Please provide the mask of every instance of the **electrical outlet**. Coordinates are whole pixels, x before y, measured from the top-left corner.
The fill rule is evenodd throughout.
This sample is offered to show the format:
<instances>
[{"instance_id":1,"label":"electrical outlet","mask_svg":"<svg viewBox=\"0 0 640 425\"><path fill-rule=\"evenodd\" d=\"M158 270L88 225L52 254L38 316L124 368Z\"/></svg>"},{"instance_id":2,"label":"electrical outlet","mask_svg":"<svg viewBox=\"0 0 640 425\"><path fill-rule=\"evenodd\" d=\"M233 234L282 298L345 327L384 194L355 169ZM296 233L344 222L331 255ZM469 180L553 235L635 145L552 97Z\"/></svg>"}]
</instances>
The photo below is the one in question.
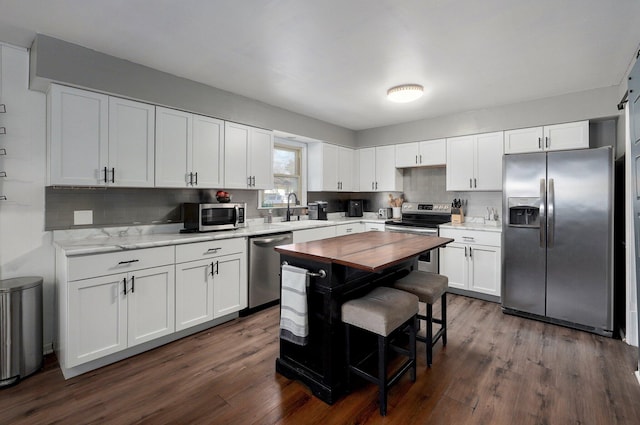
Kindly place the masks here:
<instances>
[{"instance_id":1,"label":"electrical outlet","mask_svg":"<svg viewBox=\"0 0 640 425\"><path fill-rule=\"evenodd\" d=\"M93 211L91 210L77 210L79 211L74 211L74 225L89 225L93 224Z\"/></svg>"}]
</instances>

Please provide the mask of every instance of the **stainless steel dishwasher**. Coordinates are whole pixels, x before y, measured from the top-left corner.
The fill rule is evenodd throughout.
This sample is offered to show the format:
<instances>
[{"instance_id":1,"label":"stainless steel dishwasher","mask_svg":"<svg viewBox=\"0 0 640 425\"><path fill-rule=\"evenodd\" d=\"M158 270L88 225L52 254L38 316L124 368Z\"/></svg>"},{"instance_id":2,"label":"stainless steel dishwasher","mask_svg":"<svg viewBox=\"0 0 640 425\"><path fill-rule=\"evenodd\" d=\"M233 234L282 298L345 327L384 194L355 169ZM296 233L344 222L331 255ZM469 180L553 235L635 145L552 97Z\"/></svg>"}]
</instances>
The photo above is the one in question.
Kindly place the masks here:
<instances>
[{"instance_id":1,"label":"stainless steel dishwasher","mask_svg":"<svg viewBox=\"0 0 640 425\"><path fill-rule=\"evenodd\" d=\"M293 243L292 233L288 232L249 238L249 294L248 307L251 309L279 300L280 296L280 255L274 250L274 246L290 244Z\"/></svg>"}]
</instances>

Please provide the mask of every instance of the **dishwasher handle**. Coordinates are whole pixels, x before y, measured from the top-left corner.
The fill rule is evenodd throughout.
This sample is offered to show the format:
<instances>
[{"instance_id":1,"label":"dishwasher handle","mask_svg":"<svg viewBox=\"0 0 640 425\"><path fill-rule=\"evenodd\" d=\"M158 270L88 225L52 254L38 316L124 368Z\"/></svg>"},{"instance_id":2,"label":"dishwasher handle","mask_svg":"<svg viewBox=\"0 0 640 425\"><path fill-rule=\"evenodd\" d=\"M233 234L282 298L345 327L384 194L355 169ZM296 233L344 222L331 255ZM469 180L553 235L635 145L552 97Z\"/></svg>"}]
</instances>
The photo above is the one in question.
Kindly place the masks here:
<instances>
[{"instance_id":1,"label":"dishwasher handle","mask_svg":"<svg viewBox=\"0 0 640 425\"><path fill-rule=\"evenodd\" d=\"M261 239L255 238L250 241L256 245L262 247L270 247L275 246L286 240L291 240L292 235L288 234L286 235L279 236L268 238L259 238Z\"/></svg>"}]
</instances>

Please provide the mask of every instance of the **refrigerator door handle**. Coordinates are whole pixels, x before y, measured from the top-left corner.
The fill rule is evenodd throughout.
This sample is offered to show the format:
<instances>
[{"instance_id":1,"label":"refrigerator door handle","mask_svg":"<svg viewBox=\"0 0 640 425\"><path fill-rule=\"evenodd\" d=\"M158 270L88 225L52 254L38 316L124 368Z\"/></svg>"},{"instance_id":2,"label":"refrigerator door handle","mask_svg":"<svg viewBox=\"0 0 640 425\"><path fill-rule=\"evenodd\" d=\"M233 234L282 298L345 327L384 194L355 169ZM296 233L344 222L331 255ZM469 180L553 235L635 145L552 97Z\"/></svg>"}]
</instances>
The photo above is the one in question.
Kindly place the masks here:
<instances>
[{"instance_id":1,"label":"refrigerator door handle","mask_svg":"<svg viewBox=\"0 0 640 425\"><path fill-rule=\"evenodd\" d=\"M547 234L547 248L553 247L554 241L555 214L554 207L555 200L554 187L554 179L549 179L548 198L548 203L547 210L548 208L547 227L548 227Z\"/></svg>"},{"instance_id":2,"label":"refrigerator door handle","mask_svg":"<svg viewBox=\"0 0 640 425\"><path fill-rule=\"evenodd\" d=\"M539 221L540 221L539 228L539 239L540 247L543 248L545 247L545 228L546 222L545 218L546 214L545 210L546 202L546 184L545 179L540 179L540 190Z\"/></svg>"}]
</instances>

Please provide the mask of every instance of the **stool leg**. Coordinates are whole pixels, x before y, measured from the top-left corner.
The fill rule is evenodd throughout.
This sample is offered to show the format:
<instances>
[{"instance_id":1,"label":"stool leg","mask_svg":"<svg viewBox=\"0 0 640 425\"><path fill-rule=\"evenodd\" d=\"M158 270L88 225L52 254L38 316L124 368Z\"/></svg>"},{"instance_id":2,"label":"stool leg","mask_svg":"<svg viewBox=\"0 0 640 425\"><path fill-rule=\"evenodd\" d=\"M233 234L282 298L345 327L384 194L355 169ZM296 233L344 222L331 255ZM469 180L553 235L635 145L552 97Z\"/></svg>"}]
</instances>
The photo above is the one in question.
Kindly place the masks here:
<instances>
[{"instance_id":1,"label":"stool leg","mask_svg":"<svg viewBox=\"0 0 640 425\"><path fill-rule=\"evenodd\" d=\"M433 341L432 343L433 331L433 318L432 305L428 303L426 305L426 344L427 366L431 368L432 362L432 349Z\"/></svg>"},{"instance_id":2,"label":"stool leg","mask_svg":"<svg viewBox=\"0 0 640 425\"><path fill-rule=\"evenodd\" d=\"M350 325L345 324L345 341L346 363L346 379L345 383L347 392L350 392L351 386L351 371L350 338Z\"/></svg>"},{"instance_id":3,"label":"stool leg","mask_svg":"<svg viewBox=\"0 0 640 425\"><path fill-rule=\"evenodd\" d=\"M387 378L386 373L387 351L387 340L384 336L378 335L378 368L379 400L380 416L386 416L387 408Z\"/></svg>"},{"instance_id":4,"label":"stool leg","mask_svg":"<svg viewBox=\"0 0 640 425\"><path fill-rule=\"evenodd\" d=\"M442 336L443 346L446 346L447 342L447 322L446 318L447 306L446 292L444 292L441 298L441 307L442 315L441 313L442 324L441 324L443 331Z\"/></svg>"},{"instance_id":5,"label":"stool leg","mask_svg":"<svg viewBox=\"0 0 640 425\"><path fill-rule=\"evenodd\" d=\"M417 366L416 355L416 336L418 323L418 319L416 314L412 319L410 327L410 342L409 340L410 348L410 358L412 362L411 374L410 376L413 383L416 379L416 370Z\"/></svg>"}]
</instances>

